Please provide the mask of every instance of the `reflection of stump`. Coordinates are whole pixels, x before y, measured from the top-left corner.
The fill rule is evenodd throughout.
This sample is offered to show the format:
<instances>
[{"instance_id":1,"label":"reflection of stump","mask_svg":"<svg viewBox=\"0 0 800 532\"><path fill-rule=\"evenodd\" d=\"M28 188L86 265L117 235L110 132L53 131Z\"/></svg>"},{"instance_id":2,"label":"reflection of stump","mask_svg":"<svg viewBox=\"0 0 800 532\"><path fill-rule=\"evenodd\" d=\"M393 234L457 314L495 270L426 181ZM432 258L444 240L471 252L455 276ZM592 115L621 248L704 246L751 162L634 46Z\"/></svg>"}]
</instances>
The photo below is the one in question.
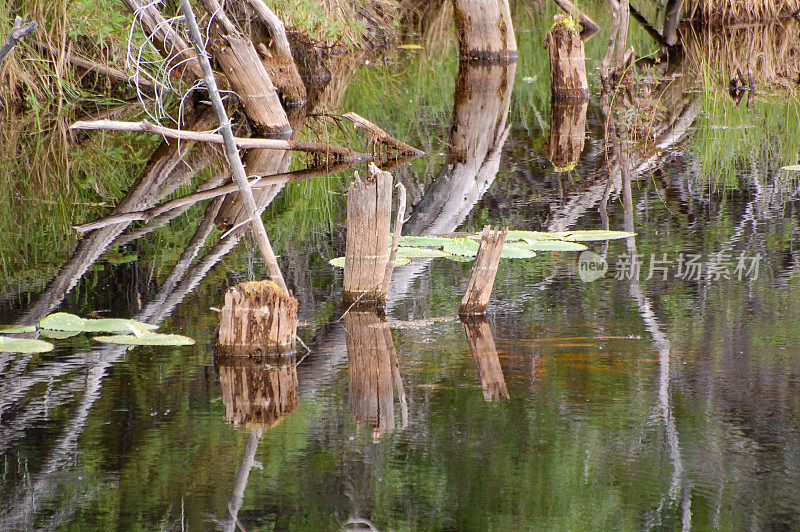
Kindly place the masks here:
<instances>
[{"instance_id":1,"label":"reflection of stump","mask_svg":"<svg viewBox=\"0 0 800 532\"><path fill-rule=\"evenodd\" d=\"M243 283L228 290L220 320L218 345L220 353L227 355L262 355L290 351L294 349L297 324L297 315L298 303L295 298L285 293L274 283L269 281Z\"/></svg>"},{"instance_id":2,"label":"reflection of stump","mask_svg":"<svg viewBox=\"0 0 800 532\"><path fill-rule=\"evenodd\" d=\"M250 358L218 356L214 361L219 373L223 400L226 410L226 417L229 422L239 425L266 428L273 426L287 415L295 411L298 407L296 366L294 356L289 359Z\"/></svg>"},{"instance_id":3,"label":"reflection of stump","mask_svg":"<svg viewBox=\"0 0 800 532\"><path fill-rule=\"evenodd\" d=\"M467 338L479 375L485 401L499 400L500 396L509 399L509 396L493 338L489 325L483 317L461 318Z\"/></svg>"},{"instance_id":4,"label":"reflection of stump","mask_svg":"<svg viewBox=\"0 0 800 532\"><path fill-rule=\"evenodd\" d=\"M557 172L570 171L575 168L583 150L585 141L586 117L588 105L587 101L575 103L570 101L558 100L551 103L551 125L548 149L548 157Z\"/></svg>"},{"instance_id":5,"label":"reflection of stump","mask_svg":"<svg viewBox=\"0 0 800 532\"><path fill-rule=\"evenodd\" d=\"M574 100L587 100L589 96L589 88L586 73L584 45L581 39L577 25L570 17L559 15L546 38L545 45L550 50L550 64L551 92L553 100L569 99Z\"/></svg>"},{"instance_id":6,"label":"reflection of stump","mask_svg":"<svg viewBox=\"0 0 800 532\"><path fill-rule=\"evenodd\" d=\"M391 245L390 232L392 192L392 177L390 173L378 170L374 165L370 165L368 178L361 180L358 176L348 189L346 253L343 286L343 298L346 305L355 301L384 303L385 295L382 289Z\"/></svg>"},{"instance_id":7,"label":"reflection of stump","mask_svg":"<svg viewBox=\"0 0 800 532\"><path fill-rule=\"evenodd\" d=\"M498 231L492 232L490 226L485 226L477 255L474 262L467 288L461 302L459 315L478 315L484 313L489 301L501 257L502 250L508 230Z\"/></svg>"},{"instance_id":8,"label":"reflection of stump","mask_svg":"<svg viewBox=\"0 0 800 532\"><path fill-rule=\"evenodd\" d=\"M390 329L382 325L382 319L374 312L351 312L345 316L346 341L348 358L350 409L355 422L372 426L376 437L393 430L395 425L394 414L394 385L403 401L404 394Z\"/></svg>"}]
</instances>

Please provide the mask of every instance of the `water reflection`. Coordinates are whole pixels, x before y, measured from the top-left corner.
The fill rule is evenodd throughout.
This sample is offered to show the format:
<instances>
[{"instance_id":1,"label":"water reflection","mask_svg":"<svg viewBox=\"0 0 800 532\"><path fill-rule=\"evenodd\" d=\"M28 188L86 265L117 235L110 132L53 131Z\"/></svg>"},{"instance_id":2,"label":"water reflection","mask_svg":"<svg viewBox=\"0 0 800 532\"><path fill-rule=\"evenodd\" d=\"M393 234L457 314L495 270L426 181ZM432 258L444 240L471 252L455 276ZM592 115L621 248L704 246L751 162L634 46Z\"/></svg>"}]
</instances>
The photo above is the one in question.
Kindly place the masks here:
<instances>
[{"instance_id":1,"label":"water reflection","mask_svg":"<svg viewBox=\"0 0 800 532\"><path fill-rule=\"evenodd\" d=\"M509 395L490 327L484 316L479 317L462 317L462 323L479 376L484 399L486 402L497 401L502 397L508 399Z\"/></svg>"}]
</instances>

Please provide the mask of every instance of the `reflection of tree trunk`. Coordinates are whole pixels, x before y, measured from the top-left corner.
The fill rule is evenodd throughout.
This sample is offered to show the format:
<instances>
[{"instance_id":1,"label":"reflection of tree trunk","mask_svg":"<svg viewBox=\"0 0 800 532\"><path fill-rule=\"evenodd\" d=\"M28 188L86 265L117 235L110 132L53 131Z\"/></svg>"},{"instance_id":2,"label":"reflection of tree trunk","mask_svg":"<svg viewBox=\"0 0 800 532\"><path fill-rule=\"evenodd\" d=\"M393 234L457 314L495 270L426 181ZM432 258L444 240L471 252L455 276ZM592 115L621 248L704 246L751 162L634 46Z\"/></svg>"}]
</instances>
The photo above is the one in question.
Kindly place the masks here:
<instances>
[{"instance_id":1,"label":"reflection of tree trunk","mask_svg":"<svg viewBox=\"0 0 800 532\"><path fill-rule=\"evenodd\" d=\"M448 233L454 231L491 184L496 176L499 166L501 152L509 131L506 123L516 66L514 63L501 65L477 64L461 62L454 97L454 112L448 161L419 203L415 205L409 221L404 226L404 233L412 235Z\"/></svg>"},{"instance_id":2,"label":"reflection of tree trunk","mask_svg":"<svg viewBox=\"0 0 800 532\"><path fill-rule=\"evenodd\" d=\"M375 312L351 312L345 316L345 325L350 387L349 389L351 414L356 422L371 425L376 438L394 429L394 397L393 382L402 385L395 351L390 329L381 325L383 321ZM398 392L401 396L401 403L403 405L402 388L398 385Z\"/></svg>"},{"instance_id":3,"label":"reflection of tree trunk","mask_svg":"<svg viewBox=\"0 0 800 532\"><path fill-rule=\"evenodd\" d=\"M244 529L238 522L237 517L244 498L244 492L247 486L249 475L255 463L255 456L262 433L260 429L255 429L249 435L244 454L240 465L237 470L231 496L228 502L228 513L223 525L224 532L233 532L238 524L243 531Z\"/></svg>"},{"instance_id":4,"label":"reflection of tree trunk","mask_svg":"<svg viewBox=\"0 0 800 532\"><path fill-rule=\"evenodd\" d=\"M665 10L665 19L662 36L666 44L673 47L678 41L677 29L680 15L682 8L683 0L668 0Z\"/></svg>"},{"instance_id":5,"label":"reflection of tree trunk","mask_svg":"<svg viewBox=\"0 0 800 532\"><path fill-rule=\"evenodd\" d=\"M282 418L296 410L298 406L296 365L294 357L286 358L234 357L217 356L214 361L219 374L223 401L225 405L227 421L239 425L266 429L278 423Z\"/></svg>"},{"instance_id":6,"label":"reflection of tree trunk","mask_svg":"<svg viewBox=\"0 0 800 532\"><path fill-rule=\"evenodd\" d=\"M583 151L586 133L586 117L588 106L588 101L579 102L567 101L554 101L551 106L551 127L548 148L548 157L557 172L569 171L574 169Z\"/></svg>"},{"instance_id":7,"label":"reflection of tree trunk","mask_svg":"<svg viewBox=\"0 0 800 532\"><path fill-rule=\"evenodd\" d=\"M499 400L500 397L509 398L504 377L490 327L484 317L462 317L462 322L480 379L484 398L487 402Z\"/></svg>"}]
</instances>

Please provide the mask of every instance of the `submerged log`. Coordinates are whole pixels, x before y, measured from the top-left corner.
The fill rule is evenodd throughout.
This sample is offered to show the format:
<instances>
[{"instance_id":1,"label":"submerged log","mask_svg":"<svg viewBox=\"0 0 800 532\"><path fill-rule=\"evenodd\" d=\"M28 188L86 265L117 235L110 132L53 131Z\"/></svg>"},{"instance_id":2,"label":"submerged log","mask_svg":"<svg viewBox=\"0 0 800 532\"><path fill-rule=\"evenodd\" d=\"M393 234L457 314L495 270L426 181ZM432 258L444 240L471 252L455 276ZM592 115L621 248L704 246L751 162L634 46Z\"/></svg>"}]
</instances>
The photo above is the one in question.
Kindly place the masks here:
<instances>
[{"instance_id":1,"label":"submerged log","mask_svg":"<svg viewBox=\"0 0 800 532\"><path fill-rule=\"evenodd\" d=\"M580 37L577 25L569 16L557 15L553 26L547 35L544 46L550 50L550 66L551 94L552 100L589 100L589 87L586 73L584 44Z\"/></svg>"},{"instance_id":2,"label":"submerged log","mask_svg":"<svg viewBox=\"0 0 800 532\"><path fill-rule=\"evenodd\" d=\"M584 149L586 133L586 118L588 106L588 101L579 102L559 100L551 103L551 125L548 146L548 157L556 172L567 172L574 169Z\"/></svg>"},{"instance_id":3,"label":"submerged log","mask_svg":"<svg viewBox=\"0 0 800 532\"><path fill-rule=\"evenodd\" d=\"M373 437L377 438L395 428L394 395L395 389L400 397L402 426L407 425L408 413L403 385L399 370L398 361L389 327L380 326L385 322L374 312L350 312L344 317L348 363L350 409L353 419L359 424L365 424L373 427Z\"/></svg>"},{"instance_id":4,"label":"submerged log","mask_svg":"<svg viewBox=\"0 0 800 532\"><path fill-rule=\"evenodd\" d=\"M391 238L390 234L392 190L392 175L370 164L368 177L362 181L356 171L354 181L348 188L346 253L343 284L343 299L346 305L358 302L382 305L386 295L383 290L386 268L389 259Z\"/></svg>"},{"instance_id":5,"label":"submerged log","mask_svg":"<svg viewBox=\"0 0 800 532\"><path fill-rule=\"evenodd\" d=\"M508 399L509 395L491 330L485 318L481 316L461 317L461 320L480 379L485 402L497 401L502 397Z\"/></svg>"},{"instance_id":6,"label":"submerged log","mask_svg":"<svg viewBox=\"0 0 800 532\"><path fill-rule=\"evenodd\" d=\"M490 226L485 226L483 232L479 250L475 259L468 284L459 309L459 315L483 315L490 299L496 274L498 269L502 251L508 229L492 231Z\"/></svg>"},{"instance_id":7,"label":"submerged log","mask_svg":"<svg viewBox=\"0 0 800 532\"><path fill-rule=\"evenodd\" d=\"M287 352L294 349L298 320L297 316L298 304L297 300L271 281L243 283L229 289L225 296L225 302L220 319L218 346L220 354L233 356L259 356Z\"/></svg>"},{"instance_id":8,"label":"submerged log","mask_svg":"<svg viewBox=\"0 0 800 532\"><path fill-rule=\"evenodd\" d=\"M376 148L379 153L381 144L390 149L396 150L396 156L402 156L419 157L426 154L422 151L417 149L395 138L372 122L362 117L354 112L349 112L341 116L353 122L355 127L363 130L369 135L368 145L372 143L373 158L380 160L380 157L375 157Z\"/></svg>"},{"instance_id":9,"label":"submerged log","mask_svg":"<svg viewBox=\"0 0 800 532\"><path fill-rule=\"evenodd\" d=\"M456 33L459 43L460 56L462 60L473 61L500 61L517 60L517 50L515 36L508 0L454 0L454 18Z\"/></svg>"},{"instance_id":10,"label":"submerged log","mask_svg":"<svg viewBox=\"0 0 800 532\"><path fill-rule=\"evenodd\" d=\"M223 402L225 406L227 420L231 423L245 427L266 429L273 426L286 416L294 412L298 406L297 388L298 384L295 357L250 358L218 356L213 360L219 374Z\"/></svg>"}]
</instances>

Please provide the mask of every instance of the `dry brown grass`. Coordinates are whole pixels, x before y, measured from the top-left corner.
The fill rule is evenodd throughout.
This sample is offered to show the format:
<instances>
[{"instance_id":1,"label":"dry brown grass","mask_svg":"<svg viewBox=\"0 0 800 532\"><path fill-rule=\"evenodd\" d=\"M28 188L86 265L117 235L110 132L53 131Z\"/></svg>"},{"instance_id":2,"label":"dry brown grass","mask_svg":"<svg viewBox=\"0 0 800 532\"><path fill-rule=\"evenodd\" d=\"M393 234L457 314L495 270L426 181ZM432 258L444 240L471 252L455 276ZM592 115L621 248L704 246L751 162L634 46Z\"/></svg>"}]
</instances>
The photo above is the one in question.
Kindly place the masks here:
<instances>
[{"instance_id":1,"label":"dry brown grass","mask_svg":"<svg viewBox=\"0 0 800 532\"><path fill-rule=\"evenodd\" d=\"M684 4L685 18L702 20L714 24L723 24L774 20L781 17L787 17L800 12L800 0L687 0Z\"/></svg>"}]
</instances>

